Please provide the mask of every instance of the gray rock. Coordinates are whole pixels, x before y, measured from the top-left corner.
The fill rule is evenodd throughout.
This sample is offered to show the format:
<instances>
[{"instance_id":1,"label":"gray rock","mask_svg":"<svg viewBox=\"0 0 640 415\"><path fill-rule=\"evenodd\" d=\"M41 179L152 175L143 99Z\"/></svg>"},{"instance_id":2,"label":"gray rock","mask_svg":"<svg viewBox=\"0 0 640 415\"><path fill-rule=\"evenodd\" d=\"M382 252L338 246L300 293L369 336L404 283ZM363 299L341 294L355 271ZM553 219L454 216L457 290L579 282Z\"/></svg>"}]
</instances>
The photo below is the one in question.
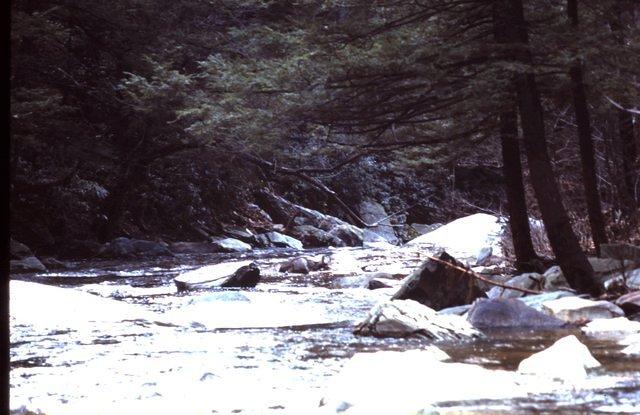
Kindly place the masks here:
<instances>
[{"instance_id":1,"label":"gray rock","mask_svg":"<svg viewBox=\"0 0 640 415\"><path fill-rule=\"evenodd\" d=\"M258 192L258 198L263 208L270 214L274 221L285 224L292 224L295 226L311 226L321 230L343 241L346 246L358 246L362 245L362 230L342 220L332 216L323 214L317 211L294 204L281 197L275 195L266 191Z\"/></svg>"},{"instance_id":2,"label":"gray rock","mask_svg":"<svg viewBox=\"0 0 640 415\"><path fill-rule=\"evenodd\" d=\"M595 359L587 347L578 340L574 335L570 335L555 342L552 346L521 361L518 367L518 372L528 374L532 374L565 381L574 381L583 379L587 377L586 369L594 368L602 365Z\"/></svg>"},{"instance_id":3,"label":"gray rock","mask_svg":"<svg viewBox=\"0 0 640 415\"><path fill-rule=\"evenodd\" d=\"M548 301L543 304L543 312L572 324L583 324L596 319L620 317L624 315L623 310L619 307L612 303L607 301L595 301L573 296Z\"/></svg>"},{"instance_id":4,"label":"gray rock","mask_svg":"<svg viewBox=\"0 0 640 415\"><path fill-rule=\"evenodd\" d=\"M460 305L462 306L458 306L446 308L439 311L438 310L438 314L450 314L457 315L461 316L468 312L472 306L470 305Z\"/></svg>"},{"instance_id":5,"label":"gray rock","mask_svg":"<svg viewBox=\"0 0 640 415\"><path fill-rule=\"evenodd\" d=\"M393 299L411 299L437 310L454 306L469 304L477 298L484 297L484 293L479 287L476 279L464 272L446 265L442 261L461 267L462 265L444 251L435 257L441 261L427 260L410 275L404 281L403 285L393 297Z\"/></svg>"},{"instance_id":6,"label":"gray rock","mask_svg":"<svg viewBox=\"0 0 640 415\"><path fill-rule=\"evenodd\" d=\"M292 237L276 232L269 232L264 235L272 246L282 248L290 248L298 250L303 250L303 243L300 241Z\"/></svg>"},{"instance_id":7,"label":"gray rock","mask_svg":"<svg viewBox=\"0 0 640 415\"><path fill-rule=\"evenodd\" d=\"M243 242L247 243L251 243L254 237L254 235L249 229L237 227L226 227L223 231L224 234L231 238L237 239Z\"/></svg>"},{"instance_id":8,"label":"gray rock","mask_svg":"<svg viewBox=\"0 0 640 415\"><path fill-rule=\"evenodd\" d=\"M547 301L555 300L556 299L575 295L574 293L567 291L555 291L551 292L548 292L536 295L528 295L523 297L517 298L521 301L528 306L533 308L538 311L543 312L543 303Z\"/></svg>"},{"instance_id":9,"label":"gray rock","mask_svg":"<svg viewBox=\"0 0 640 415\"><path fill-rule=\"evenodd\" d=\"M390 244L387 240L375 232L369 229L363 229L363 246L373 248L393 248L394 245Z\"/></svg>"},{"instance_id":10,"label":"gray rock","mask_svg":"<svg viewBox=\"0 0 640 415\"><path fill-rule=\"evenodd\" d=\"M426 234L435 230L445 225L441 223L427 224L412 223L410 226L420 235Z\"/></svg>"},{"instance_id":11,"label":"gray rock","mask_svg":"<svg viewBox=\"0 0 640 415\"><path fill-rule=\"evenodd\" d=\"M338 247L342 247L346 246L345 242L342 239L323 230L310 225L298 225L291 228L291 234L298 239L303 242L304 246L309 247L325 247L329 246Z\"/></svg>"},{"instance_id":12,"label":"gray rock","mask_svg":"<svg viewBox=\"0 0 640 415\"><path fill-rule=\"evenodd\" d=\"M367 318L355 328L354 333L358 335L381 337L422 337L435 340L469 339L482 336L464 318L454 315L439 315L436 311L417 302L410 300L393 300L376 305L369 313Z\"/></svg>"},{"instance_id":13,"label":"gray rock","mask_svg":"<svg viewBox=\"0 0 640 415\"><path fill-rule=\"evenodd\" d=\"M252 246L237 239L231 238L226 238L219 240L213 241L212 243L218 252L225 252L227 253L236 252L236 253L248 251L252 249Z\"/></svg>"},{"instance_id":14,"label":"gray rock","mask_svg":"<svg viewBox=\"0 0 640 415\"><path fill-rule=\"evenodd\" d=\"M545 279L543 275L536 273L526 273L524 274L518 275L506 281L505 284L513 287L534 290L540 290L544 284ZM523 297L526 293L519 291L496 286L495 286L487 292L487 298L514 298Z\"/></svg>"},{"instance_id":15,"label":"gray rock","mask_svg":"<svg viewBox=\"0 0 640 415\"><path fill-rule=\"evenodd\" d=\"M475 265L478 266L483 266L488 264L490 260L493 253L493 248L491 247L485 247L480 250L480 251L477 256Z\"/></svg>"},{"instance_id":16,"label":"gray rock","mask_svg":"<svg viewBox=\"0 0 640 415\"><path fill-rule=\"evenodd\" d=\"M318 258L303 257L291 259L281 264L279 270L280 272L284 272L306 274L312 271L316 271L323 270L328 268L330 259L326 256L322 256Z\"/></svg>"},{"instance_id":17,"label":"gray rock","mask_svg":"<svg viewBox=\"0 0 640 415\"><path fill-rule=\"evenodd\" d=\"M367 223L372 224L382 220L380 224L374 227L368 228L369 230L382 237L387 242L398 245L399 241L394 229L391 225L388 215L383 206L379 203L372 200L363 200L358 206L358 210L362 219Z\"/></svg>"},{"instance_id":18,"label":"gray rock","mask_svg":"<svg viewBox=\"0 0 640 415\"><path fill-rule=\"evenodd\" d=\"M179 254L208 254L218 252L218 248L210 242L174 242L169 245L169 249L174 253Z\"/></svg>"},{"instance_id":19,"label":"gray rock","mask_svg":"<svg viewBox=\"0 0 640 415\"><path fill-rule=\"evenodd\" d=\"M608 258L618 260L628 260L632 261L636 264L640 265L640 246L633 245L621 243L612 243L608 244L603 244L600 246L601 252L601 257Z\"/></svg>"},{"instance_id":20,"label":"gray rock","mask_svg":"<svg viewBox=\"0 0 640 415\"><path fill-rule=\"evenodd\" d=\"M616 317L618 318L602 319L597 319L590 322L581 328L581 331L588 336L604 339L619 339L626 336L640 333L640 322L630 320L624 317Z\"/></svg>"},{"instance_id":21,"label":"gray rock","mask_svg":"<svg viewBox=\"0 0 640 415\"><path fill-rule=\"evenodd\" d=\"M542 313L526 305L518 299L479 299L472 305L467 317L470 323L475 327L483 329L500 328L513 328L548 329L559 328L565 326L565 322L556 318Z\"/></svg>"},{"instance_id":22,"label":"gray rock","mask_svg":"<svg viewBox=\"0 0 640 415\"><path fill-rule=\"evenodd\" d=\"M568 283L565 278L562 271L559 266L553 266L547 270L544 274L543 282L544 286L544 290L549 291L554 291L560 288L564 288L569 287Z\"/></svg>"},{"instance_id":23,"label":"gray rock","mask_svg":"<svg viewBox=\"0 0 640 415\"><path fill-rule=\"evenodd\" d=\"M626 315L631 315L640 312L640 291L634 291L621 296L615 301L616 305L620 307L624 311Z\"/></svg>"},{"instance_id":24,"label":"gray rock","mask_svg":"<svg viewBox=\"0 0 640 415\"><path fill-rule=\"evenodd\" d=\"M144 240L137 240L124 237L119 237L104 245L99 254L101 257L116 258L128 258L151 257L160 257L173 256L173 254L165 244L159 242Z\"/></svg>"},{"instance_id":25,"label":"gray rock","mask_svg":"<svg viewBox=\"0 0 640 415\"><path fill-rule=\"evenodd\" d=\"M29 272L43 272L47 270L40 260L34 256L29 256L22 259L16 260L10 260L10 272L14 273Z\"/></svg>"},{"instance_id":26,"label":"gray rock","mask_svg":"<svg viewBox=\"0 0 640 415\"><path fill-rule=\"evenodd\" d=\"M256 264L250 261L243 261L241 262L222 263L204 267L181 274L173 280L179 292L184 291L229 287L243 287L241 288L254 287L260 281L260 271Z\"/></svg>"},{"instance_id":27,"label":"gray rock","mask_svg":"<svg viewBox=\"0 0 640 415\"><path fill-rule=\"evenodd\" d=\"M48 269L52 270L61 269L68 269L73 268L67 263L63 262L51 257L46 257L41 260L41 261L44 266Z\"/></svg>"},{"instance_id":28,"label":"gray rock","mask_svg":"<svg viewBox=\"0 0 640 415\"><path fill-rule=\"evenodd\" d=\"M10 240L10 251L11 259L23 259L29 257L34 257L34 255L30 248L26 245L12 238Z\"/></svg>"},{"instance_id":29,"label":"gray rock","mask_svg":"<svg viewBox=\"0 0 640 415\"><path fill-rule=\"evenodd\" d=\"M345 223L332 227L329 234L342 240L348 246L361 246L363 243L363 230L352 225Z\"/></svg>"}]
</instances>

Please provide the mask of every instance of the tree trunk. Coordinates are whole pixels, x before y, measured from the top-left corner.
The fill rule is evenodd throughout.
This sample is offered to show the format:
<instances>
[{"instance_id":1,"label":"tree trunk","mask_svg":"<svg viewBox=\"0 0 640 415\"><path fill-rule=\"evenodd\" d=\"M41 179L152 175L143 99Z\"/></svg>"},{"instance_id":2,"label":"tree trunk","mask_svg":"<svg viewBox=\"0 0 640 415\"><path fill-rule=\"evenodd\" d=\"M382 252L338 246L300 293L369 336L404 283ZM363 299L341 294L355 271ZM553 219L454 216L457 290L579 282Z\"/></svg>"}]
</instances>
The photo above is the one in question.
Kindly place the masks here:
<instances>
[{"instance_id":1,"label":"tree trunk","mask_svg":"<svg viewBox=\"0 0 640 415\"><path fill-rule=\"evenodd\" d=\"M535 252L531 237L523 180L519 145L517 139L517 115L515 111L510 111L500 114L500 133L503 164L502 170L505 181L505 187L507 198L507 208L509 216L509 221L516 259L516 267L519 271L526 272L537 271L537 264L538 257Z\"/></svg>"},{"instance_id":2,"label":"tree trunk","mask_svg":"<svg viewBox=\"0 0 640 415\"><path fill-rule=\"evenodd\" d=\"M518 134L517 115L516 111L511 109L514 105L510 102L508 110L500 113L500 134L503 165L502 169L505 180L505 189L507 197L507 207L514 251L516 258L516 268L523 272L540 271L537 263L539 259L535 252L531 238L530 228L524 188L519 144L517 140ZM493 27L494 37L497 43L504 44L508 42L506 23L501 17L503 12L496 6L493 11ZM508 85L507 96L513 93L513 85Z\"/></svg>"},{"instance_id":3,"label":"tree trunk","mask_svg":"<svg viewBox=\"0 0 640 415\"><path fill-rule=\"evenodd\" d=\"M574 233L560 194L559 188L554 176L546 142L542 107L535 76L532 72L521 72L515 74L515 81L519 111L521 119L525 149L530 171L531 180L541 212L543 221L555 256L570 286L580 292L598 295L603 291L595 279L593 270ZM497 3L503 14L508 36L515 43L528 44L528 37L522 4L522 0L505 0ZM524 64L531 64L531 55L525 51L517 54L517 59Z\"/></svg>"},{"instance_id":4,"label":"tree trunk","mask_svg":"<svg viewBox=\"0 0 640 415\"><path fill-rule=\"evenodd\" d=\"M591 125L583 78L582 64L576 61L569 71L571 83L575 115L577 126L583 181L588 215L592 237L597 255L600 255L600 245L608 242L605 227L605 222L598 190L594 149L591 134ZM567 9L569 19L573 28L578 28L578 17L577 0L568 0Z\"/></svg>"}]
</instances>

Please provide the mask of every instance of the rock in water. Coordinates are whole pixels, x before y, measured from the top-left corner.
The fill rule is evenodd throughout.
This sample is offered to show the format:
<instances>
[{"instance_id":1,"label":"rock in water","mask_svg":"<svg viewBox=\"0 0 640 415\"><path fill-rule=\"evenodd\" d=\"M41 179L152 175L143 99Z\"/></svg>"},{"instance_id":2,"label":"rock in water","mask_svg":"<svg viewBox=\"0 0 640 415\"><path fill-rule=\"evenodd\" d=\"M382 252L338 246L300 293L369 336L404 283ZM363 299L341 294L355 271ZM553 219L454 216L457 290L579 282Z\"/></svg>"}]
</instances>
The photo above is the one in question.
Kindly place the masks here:
<instances>
[{"instance_id":1,"label":"rock in water","mask_svg":"<svg viewBox=\"0 0 640 415\"><path fill-rule=\"evenodd\" d=\"M634 314L640 312L640 291L633 291L618 298L614 303L624 310L627 315Z\"/></svg>"},{"instance_id":2,"label":"rock in water","mask_svg":"<svg viewBox=\"0 0 640 415\"><path fill-rule=\"evenodd\" d=\"M260 271L256 264L250 261L224 263L203 267L180 275L175 278L174 282L179 292L184 291L215 288L220 287L254 287L259 282L260 276Z\"/></svg>"},{"instance_id":3,"label":"rock in water","mask_svg":"<svg viewBox=\"0 0 640 415\"><path fill-rule=\"evenodd\" d=\"M29 256L19 260L10 260L10 270L12 273L17 272L43 272L47 270L45 266L39 259L34 256Z\"/></svg>"},{"instance_id":4,"label":"rock in water","mask_svg":"<svg viewBox=\"0 0 640 415\"><path fill-rule=\"evenodd\" d=\"M440 315L434 310L412 300L393 300L376 305L369 313L368 317L354 329L354 333L358 335L381 337L423 337L435 340L469 339L482 336L463 318L456 315Z\"/></svg>"},{"instance_id":5,"label":"rock in water","mask_svg":"<svg viewBox=\"0 0 640 415\"><path fill-rule=\"evenodd\" d=\"M629 260L634 262L640 266L640 246L636 246L628 244L616 243L611 243L609 244L602 244L600 248L602 257L607 258L619 260Z\"/></svg>"},{"instance_id":6,"label":"rock in water","mask_svg":"<svg viewBox=\"0 0 640 415\"><path fill-rule=\"evenodd\" d=\"M572 296L548 301L542 304L544 312L569 323L582 324L596 319L620 317L624 315L624 311L611 302L605 301L595 301Z\"/></svg>"},{"instance_id":7,"label":"rock in water","mask_svg":"<svg viewBox=\"0 0 640 415\"><path fill-rule=\"evenodd\" d=\"M307 274L312 271L316 271L328 268L329 264L329 260L327 256L322 256L319 258L309 258L305 257L295 258L287 261L281 264L279 268L279 272L287 272L294 273Z\"/></svg>"},{"instance_id":8,"label":"rock in water","mask_svg":"<svg viewBox=\"0 0 640 415\"><path fill-rule=\"evenodd\" d=\"M478 298L486 296L477 284L477 280L467 273L458 269L448 266L441 261L460 267L464 266L444 251L443 252L437 257L440 261L430 259L426 261L410 275L406 278L402 286L392 298L401 300L406 299L414 300L436 310L460 305L469 304Z\"/></svg>"},{"instance_id":9,"label":"rock in water","mask_svg":"<svg viewBox=\"0 0 640 415\"><path fill-rule=\"evenodd\" d=\"M236 253L240 252L244 252L248 251L252 249L251 245L248 244L237 239L231 238L227 238L211 242L215 247L218 252L236 252Z\"/></svg>"},{"instance_id":10,"label":"rock in water","mask_svg":"<svg viewBox=\"0 0 640 415\"><path fill-rule=\"evenodd\" d=\"M436 246L446 250L458 258L475 261L478 253L484 248L491 247L494 255L501 256L502 254L500 243L505 227L504 221L495 216L482 213L481 213L457 219L433 231L418 237L408 242L407 245L421 245Z\"/></svg>"},{"instance_id":11,"label":"rock in water","mask_svg":"<svg viewBox=\"0 0 640 415\"><path fill-rule=\"evenodd\" d=\"M542 313L526 305L518 299L479 299L473 305L468 314L468 320L474 327L481 328L529 328L546 329L559 328L565 326L565 322L554 317Z\"/></svg>"},{"instance_id":12,"label":"rock in water","mask_svg":"<svg viewBox=\"0 0 640 415\"><path fill-rule=\"evenodd\" d=\"M519 364L518 371L521 373L532 374L563 380L579 380L585 378L587 374L585 369L597 367L601 365L592 355L587 347L578 340L574 335L570 335L555 342L552 346L525 359Z\"/></svg>"},{"instance_id":13,"label":"rock in water","mask_svg":"<svg viewBox=\"0 0 640 415\"><path fill-rule=\"evenodd\" d=\"M535 273L527 273L518 275L506 281L505 284L513 287L534 290L541 290L545 280L541 274ZM497 286L495 286L486 293L489 298L515 298L522 297L526 294L521 291L509 289Z\"/></svg>"},{"instance_id":14,"label":"rock in water","mask_svg":"<svg viewBox=\"0 0 640 415\"><path fill-rule=\"evenodd\" d=\"M175 256L164 243L146 240L141 240L131 239L124 237L119 237L104 245L99 254L99 256L111 258L125 258L154 257Z\"/></svg>"}]
</instances>

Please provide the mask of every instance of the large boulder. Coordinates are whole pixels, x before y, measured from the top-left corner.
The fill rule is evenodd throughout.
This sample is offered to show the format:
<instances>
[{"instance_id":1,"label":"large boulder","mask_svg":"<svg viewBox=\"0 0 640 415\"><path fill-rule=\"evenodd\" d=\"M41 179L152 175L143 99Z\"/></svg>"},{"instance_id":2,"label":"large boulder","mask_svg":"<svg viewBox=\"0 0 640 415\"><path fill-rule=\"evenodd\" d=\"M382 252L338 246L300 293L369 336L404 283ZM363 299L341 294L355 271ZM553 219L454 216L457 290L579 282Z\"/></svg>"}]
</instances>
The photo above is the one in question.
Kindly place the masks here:
<instances>
[{"instance_id":1,"label":"large boulder","mask_svg":"<svg viewBox=\"0 0 640 415\"><path fill-rule=\"evenodd\" d=\"M505 222L501 219L495 216L482 213L478 213L467 217L460 218L440 227L433 231L420 236L408 242L407 245L420 245L440 247L448 252L457 258L463 259L475 263L479 252L484 248L491 247L493 255L500 257L502 253L500 242L504 233L505 227Z\"/></svg>"},{"instance_id":2,"label":"large boulder","mask_svg":"<svg viewBox=\"0 0 640 415\"><path fill-rule=\"evenodd\" d=\"M485 296L484 292L479 288L477 280L466 272L447 265L447 263L458 267L464 266L444 251L434 258L427 260L410 275L405 279L403 284L393 298L401 300L406 299L414 300L436 310L460 305L469 304L478 298Z\"/></svg>"},{"instance_id":3,"label":"large boulder","mask_svg":"<svg viewBox=\"0 0 640 415\"><path fill-rule=\"evenodd\" d=\"M540 352L534 354L520 362L518 368L518 372L526 374L530 374L568 381L580 380L586 378L587 374L586 369L589 369L601 366L600 362L595 359L587 347L578 340L573 334L560 339L548 348Z\"/></svg>"},{"instance_id":4,"label":"large boulder","mask_svg":"<svg viewBox=\"0 0 640 415\"><path fill-rule=\"evenodd\" d=\"M469 339L482 336L463 318L456 315L441 315L432 309L412 300L393 300L378 304L370 311L366 319L355 328L354 333L358 335L381 337L422 337L438 341L442 340Z\"/></svg>"},{"instance_id":5,"label":"large boulder","mask_svg":"<svg viewBox=\"0 0 640 415\"><path fill-rule=\"evenodd\" d=\"M230 287L255 287L260 279L260 271L256 264L250 261L243 261L239 262L234 262L222 263L204 267L181 274L173 280L179 292L184 291Z\"/></svg>"},{"instance_id":6,"label":"large boulder","mask_svg":"<svg viewBox=\"0 0 640 415\"><path fill-rule=\"evenodd\" d=\"M640 312L640 291L634 291L621 296L615 301L615 304L621 308L627 315L631 315Z\"/></svg>"},{"instance_id":7,"label":"large boulder","mask_svg":"<svg viewBox=\"0 0 640 415\"><path fill-rule=\"evenodd\" d=\"M274 231L266 233L255 235L256 244L263 247L267 247L288 248L299 250L303 250L303 243L297 239L280 233Z\"/></svg>"},{"instance_id":8,"label":"large boulder","mask_svg":"<svg viewBox=\"0 0 640 415\"><path fill-rule=\"evenodd\" d=\"M581 328L582 332L588 336L605 339L618 339L631 334L640 333L640 322L630 320L624 317L616 317L618 318L606 319L597 319L590 322Z\"/></svg>"},{"instance_id":9,"label":"large boulder","mask_svg":"<svg viewBox=\"0 0 640 415\"><path fill-rule=\"evenodd\" d=\"M279 270L281 272L304 274L308 274L309 272L327 269L330 261L329 257L325 256L319 257L299 257L288 260L280 265Z\"/></svg>"},{"instance_id":10,"label":"large boulder","mask_svg":"<svg viewBox=\"0 0 640 415\"><path fill-rule=\"evenodd\" d=\"M343 247L347 245L342 239L325 231L310 225L299 225L291 228L290 232L294 237L298 239L307 247L325 247L329 246L338 247Z\"/></svg>"},{"instance_id":11,"label":"large boulder","mask_svg":"<svg viewBox=\"0 0 640 415\"><path fill-rule=\"evenodd\" d=\"M567 324L563 321L540 312L526 305L518 299L479 299L473 305L469 311L467 317L468 321L475 327L482 329L507 328L522 329L520 328L533 329L553 329L562 327Z\"/></svg>"},{"instance_id":12,"label":"large boulder","mask_svg":"<svg viewBox=\"0 0 640 415\"><path fill-rule=\"evenodd\" d=\"M174 242L169 244L169 248L173 253L178 254L209 254L213 253L218 252L218 248L210 242Z\"/></svg>"},{"instance_id":13,"label":"large boulder","mask_svg":"<svg viewBox=\"0 0 640 415\"><path fill-rule=\"evenodd\" d=\"M252 249L251 245L234 238L223 238L225 239L216 240L212 242L212 244L218 252L233 253L237 253L244 252L248 251Z\"/></svg>"},{"instance_id":14,"label":"large boulder","mask_svg":"<svg viewBox=\"0 0 640 415\"><path fill-rule=\"evenodd\" d=\"M10 251L11 259L17 260L29 257L33 257L34 255L30 248L26 245L12 238L10 240Z\"/></svg>"},{"instance_id":15,"label":"large boulder","mask_svg":"<svg viewBox=\"0 0 640 415\"><path fill-rule=\"evenodd\" d=\"M257 194L259 202L264 210L272 217L275 222L287 225L287 228L297 226L311 226L326 232L333 236L338 238L343 241L346 246L358 246L362 245L362 230L340 219L290 202L283 198L266 191L262 191Z\"/></svg>"},{"instance_id":16,"label":"large boulder","mask_svg":"<svg viewBox=\"0 0 640 415\"><path fill-rule=\"evenodd\" d=\"M621 243L610 243L608 244L601 244L600 248L602 257L605 258L616 259L614 260L622 261L626 260L633 261L636 265L640 265L640 246L633 245Z\"/></svg>"},{"instance_id":17,"label":"large boulder","mask_svg":"<svg viewBox=\"0 0 640 415\"><path fill-rule=\"evenodd\" d=\"M14 259L10 260L10 272L13 273L43 272L47 270L45 266L39 259L34 256L29 256L22 259Z\"/></svg>"},{"instance_id":18,"label":"large boulder","mask_svg":"<svg viewBox=\"0 0 640 415\"><path fill-rule=\"evenodd\" d=\"M512 287L532 290L541 290L544 285L544 279L543 275L536 273L526 273L524 274L518 275L506 281L504 284ZM496 286L495 286L487 292L487 298L515 298L522 297L526 294L525 292Z\"/></svg>"},{"instance_id":19,"label":"large boulder","mask_svg":"<svg viewBox=\"0 0 640 415\"><path fill-rule=\"evenodd\" d=\"M543 303L543 311L568 323L575 324L584 324L595 319L612 318L624 316L624 312L621 308L610 302L601 300L595 301L573 296L568 296Z\"/></svg>"},{"instance_id":20,"label":"large boulder","mask_svg":"<svg viewBox=\"0 0 640 415\"><path fill-rule=\"evenodd\" d=\"M559 291L545 292L540 294L534 295L529 295L522 297L517 298L526 305L535 309L538 311L543 312L543 305L545 302L565 297L574 296L575 294L571 292L562 290L563 291Z\"/></svg>"},{"instance_id":21,"label":"large boulder","mask_svg":"<svg viewBox=\"0 0 640 415\"><path fill-rule=\"evenodd\" d=\"M375 233L391 244L396 244L400 242L391 223L387 213L381 204L372 200L363 200L358 206L358 210L361 218L367 223L372 224L381 221L381 223L376 226L367 229Z\"/></svg>"},{"instance_id":22,"label":"large boulder","mask_svg":"<svg viewBox=\"0 0 640 415\"><path fill-rule=\"evenodd\" d=\"M126 237L119 237L104 245L99 254L101 257L116 258L126 258L124 259L151 257L166 257L175 255L169 250L167 245L160 242L145 240L130 239Z\"/></svg>"}]
</instances>

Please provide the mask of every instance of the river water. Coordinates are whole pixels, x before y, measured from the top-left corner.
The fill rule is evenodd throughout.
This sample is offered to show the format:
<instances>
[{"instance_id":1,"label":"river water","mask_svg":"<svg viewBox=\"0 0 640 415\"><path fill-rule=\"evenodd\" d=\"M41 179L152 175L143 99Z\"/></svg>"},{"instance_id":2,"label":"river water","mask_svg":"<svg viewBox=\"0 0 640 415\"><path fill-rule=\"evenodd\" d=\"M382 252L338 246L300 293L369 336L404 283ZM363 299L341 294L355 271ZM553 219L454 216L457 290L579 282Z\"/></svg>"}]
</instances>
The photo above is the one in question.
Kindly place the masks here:
<instances>
[{"instance_id":1,"label":"river water","mask_svg":"<svg viewBox=\"0 0 640 415\"><path fill-rule=\"evenodd\" d=\"M304 414L316 411L334 377L354 353L425 348L429 342L417 339L382 339L354 336L351 331L375 303L387 299L396 289L369 290L336 283L343 275L355 275L354 269L399 271L397 281L422 261L417 254L389 255L383 251L359 249L314 250L310 253L333 255L348 270L339 275L331 270L304 275L279 274L277 263L297 253L282 250L258 251L248 255L216 254L137 262L87 261L73 263L74 268L63 272L14 275L11 287L11 406L15 413L78 414L200 414L223 413L260 414ZM619 345L605 341L580 338L604 366L589 375L599 387L582 390L562 390L509 399L440 402L441 412L454 411L496 413L506 411L520 413L567 412L640 413L640 360L621 356ZM473 363L492 369L514 370L522 359L567 335L566 331L544 333L512 332L493 333L484 340L438 344L457 362ZM261 267L263 278L256 288L177 293L172 279L181 272L218 262L252 258Z\"/></svg>"}]
</instances>

